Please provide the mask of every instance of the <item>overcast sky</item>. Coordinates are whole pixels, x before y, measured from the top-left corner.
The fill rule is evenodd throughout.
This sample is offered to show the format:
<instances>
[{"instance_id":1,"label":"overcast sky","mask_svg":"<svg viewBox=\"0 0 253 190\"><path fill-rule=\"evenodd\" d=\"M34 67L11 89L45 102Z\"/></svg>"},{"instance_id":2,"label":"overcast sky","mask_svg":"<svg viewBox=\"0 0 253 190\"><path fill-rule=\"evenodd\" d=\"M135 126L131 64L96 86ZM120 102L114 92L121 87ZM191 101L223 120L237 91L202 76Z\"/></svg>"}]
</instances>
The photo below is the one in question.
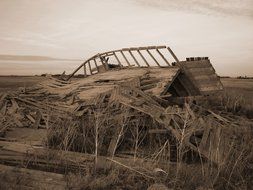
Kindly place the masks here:
<instances>
[{"instance_id":1,"label":"overcast sky","mask_svg":"<svg viewBox=\"0 0 253 190\"><path fill-rule=\"evenodd\" d=\"M202 0L91 0L0 0L0 54L27 55L41 55L62 58L70 58L85 59L98 52L130 46L163 45L167 45L171 47L181 60L193 56L209 56L218 74L235 76L240 75L253 75L253 0L214 0L210 1ZM0 74L25 74L25 68L29 67L30 74L38 74L42 71L39 67L43 67L43 72L62 72L62 68L67 68L69 72L81 63L76 62L70 63L58 63L54 66L50 63L33 63L28 64L20 63L12 64L0 62ZM21 66L24 70L18 70Z\"/></svg>"}]
</instances>

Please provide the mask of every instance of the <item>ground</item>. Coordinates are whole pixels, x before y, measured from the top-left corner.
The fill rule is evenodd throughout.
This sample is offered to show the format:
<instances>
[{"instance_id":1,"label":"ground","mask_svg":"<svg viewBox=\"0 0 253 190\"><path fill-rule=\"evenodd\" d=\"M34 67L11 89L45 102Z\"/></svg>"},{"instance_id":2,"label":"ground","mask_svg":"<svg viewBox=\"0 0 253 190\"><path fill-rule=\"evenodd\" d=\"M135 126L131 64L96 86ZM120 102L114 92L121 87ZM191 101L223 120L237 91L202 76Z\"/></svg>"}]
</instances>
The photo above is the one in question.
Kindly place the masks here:
<instances>
[{"instance_id":1,"label":"ground","mask_svg":"<svg viewBox=\"0 0 253 190\"><path fill-rule=\"evenodd\" d=\"M0 92L10 91L14 91L20 88L31 86L36 84L41 81L45 79L45 77L35 76L0 76Z\"/></svg>"},{"instance_id":2,"label":"ground","mask_svg":"<svg viewBox=\"0 0 253 190\"><path fill-rule=\"evenodd\" d=\"M117 185L119 190L123 185L128 187L125 189L131 189L135 186L135 189L145 189L149 185L153 184L154 182L163 183L170 187L174 182L168 180L174 179L182 182L178 187L178 189L189 189L187 188L195 189L199 186L199 189L208 189L203 187L206 183L202 177L203 173L208 173L208 171L203 171L209 167L209 166L198 164L194 164L190 165L178 166L185 169L178 171L174 177L175 169L171 166L172 173L167 174L166 179L160 178L157 180L150 180L140 175L136 175L132 172L128 170L124 170L117 168L113 170L102 169L99 175L92 170L86 171L87 175L83 177L70 174L67 177L70 186L89 187L88 189L110 189L111 186ZM225 108L236 113L253 118L252 112L253 108L253 79L222 78L221 80L224 87L224 95L222 100ZM45 130L41 129L16 128L11 130L6 134L6 138L13 139L18 142L24 142L28 144L41 146L43 137L46 136ZM26 77L2 76L0 79L0 93L8 91L14 91L18 89L34 85L46 79L43 77ZM226 187L221 186L216 189L236 189L231 186ZM243 183L240 187L243 189ZM195 172L195 176L191 174ZM249 178L244 180L250 180ZM1 175L0 180L1 182Z\"/></svg>"},{"instance_id":3,"label":"ground","mask_svg":"<svg viewBox=\"0 0 253 190\"><path fill-rule=\"evenodd\" d=\"M253 79L247 79L227 78L222 78L221 80L223 85L224 85L226 91L229 91L229 93L232 93L241 97L248 103L253 106L253 98L252 100L253 94ZM20 88L31 86L36 84L46 79L45 77L35 76L0 76L0 92L10 91L14 91Z\"/></svg>"}]
</instances>

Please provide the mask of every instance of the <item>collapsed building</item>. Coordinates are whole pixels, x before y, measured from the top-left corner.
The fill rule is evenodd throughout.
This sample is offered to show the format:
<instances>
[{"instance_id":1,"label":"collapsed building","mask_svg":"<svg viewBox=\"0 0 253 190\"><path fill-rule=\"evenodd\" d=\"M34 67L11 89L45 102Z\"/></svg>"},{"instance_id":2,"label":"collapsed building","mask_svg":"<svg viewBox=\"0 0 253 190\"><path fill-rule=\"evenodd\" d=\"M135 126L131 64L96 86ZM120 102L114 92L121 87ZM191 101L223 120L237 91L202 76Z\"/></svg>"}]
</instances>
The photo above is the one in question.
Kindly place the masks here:
<instances>
[{"instance_id":1,"label":"collapsed building","mask_svg":"<svg viewBox=\"0 0 253 190\"><path fill-rule=\"evenodd\" d=\"M204 97L218 93L224 89L208 57L196 57L188 58L184 61L180 61L169 47L163 46L150 46L146 47L128 48L96 54L85 61L70 75L63 75L59 78L48 77L48 79L33 87L21 89L17 92L2 94L0 101L2 133L9 127L24 127L49 130L46 143L49 149L56 149L64 151L72 151L113 158L118 157L144 157L148 159L168 161L182 157L189 151L194 153L217 164L225 162L227 154L225 150L229 147L230 142L229 138L220 138L225 136L225 127L231 125L231 118L219 115L203 107L199 103ZM178 149L185 149L184 154L180 155ZM168 54L175 60L169 63ZM7 147L6 142L1 142L0 146Z\"/></svg>"}]
</instances>

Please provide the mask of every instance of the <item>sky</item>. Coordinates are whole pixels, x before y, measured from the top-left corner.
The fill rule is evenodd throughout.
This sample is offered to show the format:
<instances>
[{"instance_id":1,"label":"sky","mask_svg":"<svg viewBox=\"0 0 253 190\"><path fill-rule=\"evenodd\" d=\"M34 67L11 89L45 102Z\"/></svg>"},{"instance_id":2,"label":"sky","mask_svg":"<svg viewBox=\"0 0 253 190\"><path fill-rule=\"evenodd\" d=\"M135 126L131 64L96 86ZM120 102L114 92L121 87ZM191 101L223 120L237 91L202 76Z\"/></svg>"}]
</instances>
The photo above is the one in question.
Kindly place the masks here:
<instances>
[{"instance_id":1,"label":"sky","mask_svg":"<svg viewBox=\"0 0 253 190\"><path fill-rule=\"evenodd\" d=\"M210 1L200 0L87 0L0 0L0 54L23 55L34 55L73 59L86 59L99 52L131 46L166 45L171 47L180 60L190 57L197 56L201 57L208 56L215 68L218 74L229 76L247 75L253 77L253 0L214 0ZM15 74L23 74L60 73L65 70L69 73L82 62L78 61L66 62L7 62L0 61L0 75Z\"/></svg>"}]
</instances>

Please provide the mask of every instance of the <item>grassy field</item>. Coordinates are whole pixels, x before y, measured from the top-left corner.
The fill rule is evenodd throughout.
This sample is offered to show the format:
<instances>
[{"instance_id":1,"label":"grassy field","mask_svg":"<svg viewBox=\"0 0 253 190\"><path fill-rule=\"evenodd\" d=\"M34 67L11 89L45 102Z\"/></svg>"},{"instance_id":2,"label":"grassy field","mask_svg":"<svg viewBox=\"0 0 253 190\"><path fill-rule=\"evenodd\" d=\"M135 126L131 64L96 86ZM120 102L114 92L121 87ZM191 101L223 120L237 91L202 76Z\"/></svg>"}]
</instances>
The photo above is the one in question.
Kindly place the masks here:
<instances>
[{"instance_id":1,"label":"grassy field","mask_svg":"<svg viewBox=\"0 0 253 190\"><path fill-rule=\"evenodd\" d=\"M234 137L238 149L238 154L231 154L226 165L216 167L212 162L204 161L188 164L180 160L173 163L169 163L166 169L167 174L160 173L153 179L123 167L99 168L95 168L94 165L85 165L85 174L81 174L68 172L64 174L69 186L67 189L113 189L140 189L147 189L147 187L155 183L161 183L173 189L196 189L200 190L229 189L249 189L252 185L253 177L252 173L253 169L252 138L245 142L243 138L239 139L235 134ZM237 118L240 124L238 132L243 131L245 127L241 120L245 120L245 126L249 120L244 117L253 118L253 79L242 79L224 78L221 79L224 86L224 92L219 96L214 96L214 101L223 112L230 112L234 113L233 117ZM14 91L20 87L28 87L36 84L46 79L45 77L0 77L0 92ZM34 135L31 130L24 132L25 129L9 133L7 137L19 137L23 139L32 137L38 140L38 137ZM59 122L59 126L54 124L56 129L60 129L65 125L72 128L67 119ZM56 134L64 134L65 131L55 130ZM47 138L53 136L54 132L50 131ZM0 175L0 181L4 181L4 177ZM247 134L252 137L252 130ZM233 131L234 126L232 126L229 130ZM51 155L47 157L54 158ZM54 130L51 125L50 129ZM73 135L74 139L78 139ZM243 117L236 117L240 115ZM1 190L1 182L0 187Z\"/></svg>"},{"instance_id":2,"label":"grassy field","mask_svg":"<svg viewBox=\"0 0 253 190\"><path fill-rule=\"evenodd\" d=\"M229 111L240 113L241 115L245 115L248 117L253 118L253 79L239 79L229 78L225 78L221 80L224 86L224 91L222 101L224 102L220 103Z\"/></svg>"},{"instance_id":3,"label":"grassy field","mask_svg":"<svg viewBox=\"0 0 253 190\"><path fill-rule=\"evenodd\" d=\"M33 76L0 76L0 92L13 91L14 91L21 87L27 87L32 86L36 84L41 81L45 80L45 77Z\"/></svg>"}]
</instances>

